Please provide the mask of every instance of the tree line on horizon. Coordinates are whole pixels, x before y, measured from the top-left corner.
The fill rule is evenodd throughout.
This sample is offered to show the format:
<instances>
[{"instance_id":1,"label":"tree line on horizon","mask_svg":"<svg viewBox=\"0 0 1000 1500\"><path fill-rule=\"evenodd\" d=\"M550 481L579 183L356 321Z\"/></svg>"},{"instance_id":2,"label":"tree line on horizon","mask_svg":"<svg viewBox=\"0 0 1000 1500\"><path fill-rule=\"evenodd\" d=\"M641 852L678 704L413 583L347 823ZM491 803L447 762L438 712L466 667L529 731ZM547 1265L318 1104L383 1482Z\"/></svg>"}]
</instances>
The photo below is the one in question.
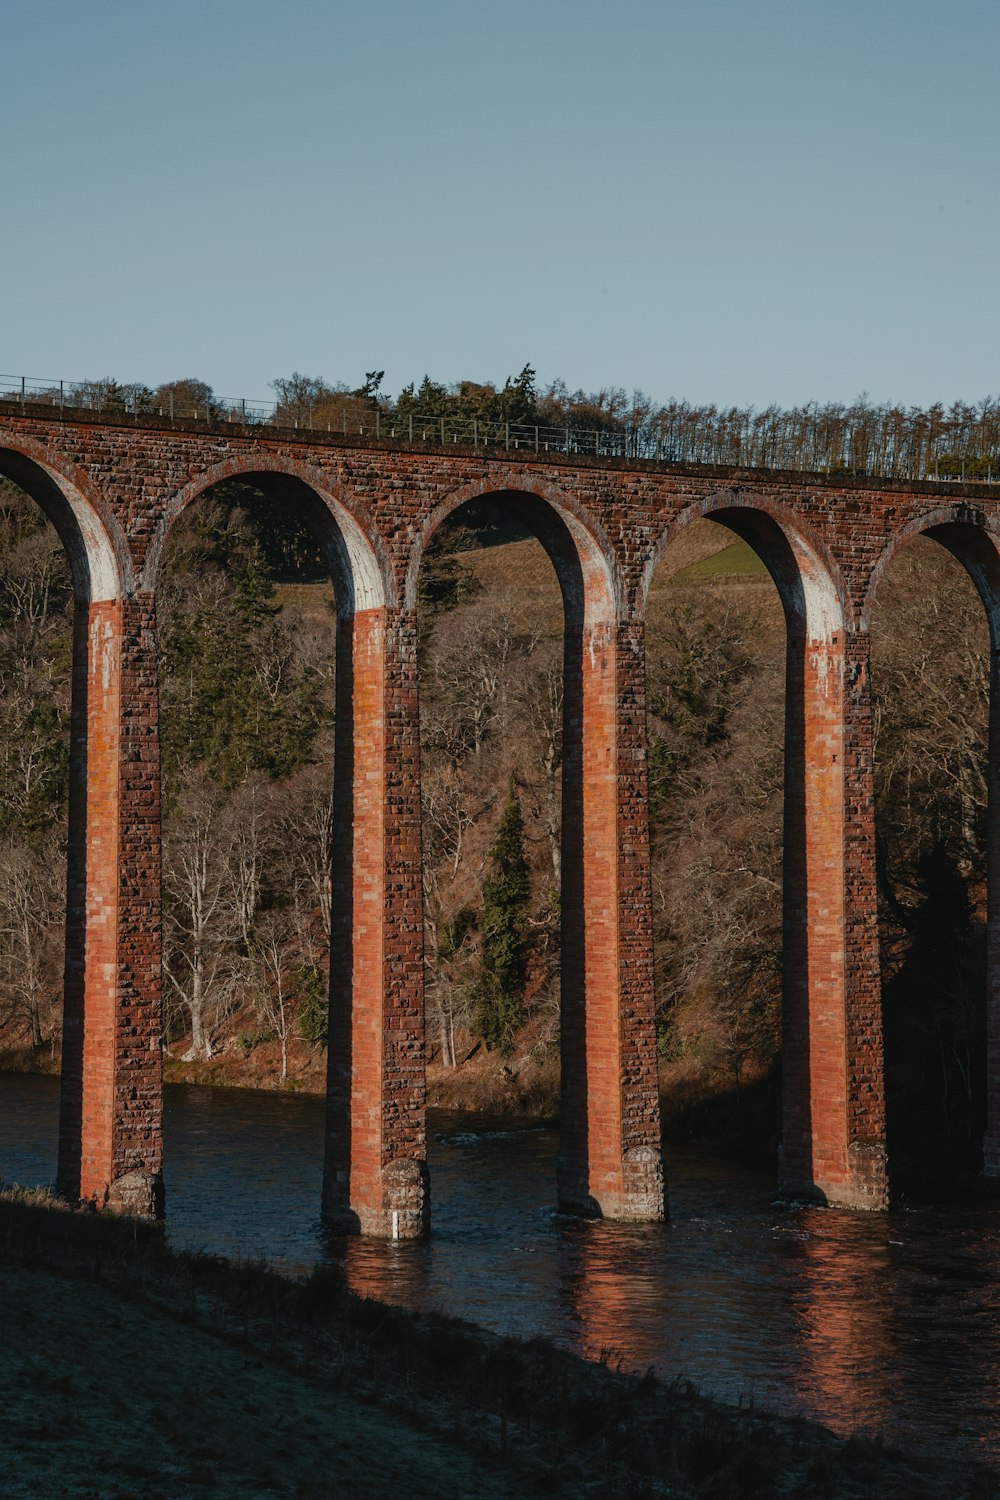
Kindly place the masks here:
<instances>
[{"instance_id":1,"label":"tree line on horizon","mask_svg":"<svg viewBox=\"0 0 1000 1500\"><path fill-rule=\"evenodd\" d=\"M411 431L433 439L435 427L444 420L448 440L503 440L513 434L530 446L537 428L551 445L637 457L689 463L922 479L1000 480L1000 397L921 406L872 401L865 393L849 403L808 401L793 407L718 406L675 399L660 403L642 391L609 386L594 392L571 390L561 378L539 388L535 370L528 364L501 383L462 380L449 384L425 377L404 387L394 399L383 391L384 371L370 370L359 385L296 373L271 381L275 399L271 410L218 398L210 384L190 377L152 387L105 378L72 383L63 395L70 403L105 410L224 420L272 421L279 425L357 434L406 436ZM50 389L31 391L28 400L52 401L61 394Z\"/></svg>"}]
</instances>

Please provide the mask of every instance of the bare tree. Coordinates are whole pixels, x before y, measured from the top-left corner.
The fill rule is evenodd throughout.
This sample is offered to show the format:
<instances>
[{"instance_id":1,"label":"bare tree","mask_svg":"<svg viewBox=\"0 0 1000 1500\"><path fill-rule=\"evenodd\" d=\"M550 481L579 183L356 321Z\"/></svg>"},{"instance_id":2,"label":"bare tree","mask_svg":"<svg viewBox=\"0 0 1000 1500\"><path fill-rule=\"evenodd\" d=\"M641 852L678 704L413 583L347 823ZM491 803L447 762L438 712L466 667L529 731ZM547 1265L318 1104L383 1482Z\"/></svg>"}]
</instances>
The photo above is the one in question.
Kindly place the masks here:
<instances>
[{"instance_id":1,"label":"bare tree","mask_svg":"<svg viewBox=\"0 0 1000 1500\"><path fill-rule=\"evenodd\" d=\"M525 761L526 778L540 792L534 814L543 824L548 842L554 880L557 887L561 876L561 776L564 686L561 662L552 659L558 646L553 642L548 649L540 648L528 671L521 676L516 690L515 707L517 721L529 730Z\"/></svg>"},{"instance_id":2,"label":"bare tree","mask_svg":"<svg viewBox=\"0 0 1000 1500\"><path fill-rule=\"evenodd\" d=\"M23 841L9 841L0 848L0 1001L6 1021L26 1027L32 1049L38 1049L45 1040L45 1022L52 1023L53 999L59 995L58 974L61 960L64 929L64 907L58 841L51 833L41 848L32 849Z\"/></svg>"},{"instance_id":3,"label":"bare tree","mask_svg":"<svg viewBox=\"0 0 1000 1500\"><path fill-rule=\"evenodd\" d=\"M327 968L332 915L331 874L333 819L333 773L330 764L306 766L275 792L274 864L283 898L291 903L300 937L303 961L321 969Z\"/></svg>"},{"instance_id":4,"label":"bare tree","mask_svg":"<svg viewBox=\"0 0 1000 1500\"><path fill-rule=\"evenodd\" d=\"M249 953L253 943L253 929L259 903L264 872L272 852L273 803L274 796L271 784L258 773L251 773L230 799L226 816L226 823L230 832L226 850L236 916L244 951Z\"/></svg>"},{"instance_id":5,"label":"bare tree","mask_svg":"<svg viewBox=\"0 0 1000 1500\"><path fill-rule=\"evenodd\" d=\"M288 1041L292 1016L291 981L296 959L296 934L289 924L285 913L273 911L266 914L258 924L254 942L253 958L256 981L256 1003L259 1018L278 1038L281 1050L281 1080L286 1081L288 1074Z\"/></svg>"},{"instance_id":6,"label":"bare tree","mask_svg":"<svg viewBox=\"0 0 1000 1500\"><path fill-rule=\"evenodd\" d=\"M219 793L194 771L183 777L177 809L169 824L164 844L165 949L164 972L174 996L189 1019L192 1039L184 1060L211 1057L213 1030L225 1015L246 976L238 954L239 919L232 864L234 836Z\"/></svg>"}]
</instances>

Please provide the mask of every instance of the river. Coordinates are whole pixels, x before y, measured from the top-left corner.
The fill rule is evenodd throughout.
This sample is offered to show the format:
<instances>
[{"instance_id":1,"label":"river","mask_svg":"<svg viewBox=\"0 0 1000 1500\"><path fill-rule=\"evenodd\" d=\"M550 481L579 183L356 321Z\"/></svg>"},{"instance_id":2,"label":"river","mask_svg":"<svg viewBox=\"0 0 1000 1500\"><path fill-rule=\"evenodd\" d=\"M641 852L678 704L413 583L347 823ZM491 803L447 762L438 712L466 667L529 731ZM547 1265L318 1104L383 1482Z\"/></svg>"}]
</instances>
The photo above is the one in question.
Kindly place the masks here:
<instances>
[{"instance_id":1,"label":"river","mask_svg":"<svg viewBox=\"0 0 1000 1500\"><path fill-rule=\"evenodd\" d=\"M569 1220L553 1210L556 1133L549 1129L473 1129L465 1116L432 1111L429 1121L433 1232L425 1242L392 1244L355 1238L326 1243L319 1222L323 1108L320 1098L173 1085L165 1090L166 1186L169 1236L173 1246L267 1260L293 1273L334 1257L356 1290L415 1308L437 1308L507 1334L546 1336L585 1356L696 1383L706 1394L818 1419L840 1434L861 1430L914 1450L1000 1464L1000 1202L976 1199L883 1215L778 1205L772 1179L687 1147L670 1151L671 1223L658 1227ZM57 1083L47 1078L0 1074L0 1178L28 1185L52 1183L55 1169Z\"/></svg>"}]
</instances>

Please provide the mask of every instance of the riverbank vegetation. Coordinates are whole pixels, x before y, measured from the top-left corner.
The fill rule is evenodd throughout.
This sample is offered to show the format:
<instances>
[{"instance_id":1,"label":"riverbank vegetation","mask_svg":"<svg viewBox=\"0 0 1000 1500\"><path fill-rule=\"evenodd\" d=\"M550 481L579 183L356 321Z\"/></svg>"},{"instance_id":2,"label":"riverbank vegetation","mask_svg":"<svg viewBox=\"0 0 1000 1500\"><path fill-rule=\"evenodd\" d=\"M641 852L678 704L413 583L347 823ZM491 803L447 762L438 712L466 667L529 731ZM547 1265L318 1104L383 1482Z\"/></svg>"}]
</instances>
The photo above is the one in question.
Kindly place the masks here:
<instances>
[{"instance_id":1,"label":"riverbank vegetation","mask_svg":"<svg viewBox=\"0 0 1000 1500\"><path fill-rule=\"evenodd\" d=\"M992 1500L1000 1490L987 1471L913 1460L863 1437L839 1440L813 1422L772 1418L747 1404L738 1409L707 1400L691 1387L618 1372L610 1359L588 1362L538 1340L503 1339L441 1316L417 1315L356 1296L333 1263L300 1282L283 1278L261 1265L233 1265L215 1257L171 1254L160 1231L146 1224L68 1210L35 1194L0 1193L0 1288L8 1336L0 1345L0 1373L7 1396L0 1414L5 1494L16 1498L51 1493L115 1500L133 1496L324 1496L337 1491L437 1496L673 1497L677 1500L746 1500L766 1494L793 1500L860 1500L875 1493L886 1500Z\"/></svg>"},{"instance_id":2,"label":"riverbank vegetation","mask_svg":"<svg viewBox=\"0 0 1000 1500\"><path fill-rule=\"evenodd\" d=\"M167 1077L321 1090L325 1075L330 823L335 685L333 592L315 541L291 505L241 484L222 484L193 505L169 538L161 589ZM556 576L540 544L503 508L480 501L463 508L438 532L422 570L420 597L421 740L428 1031L432 1099L448 1106L551 1115L558 1096L558 1030L562 616ZM784 628L776 593L756 555L723 528L704 521L672 543L653 578L647 644L658 1044L667 1132L772 1160L779 1126L783 674ZM984 613L964 572L939 546L913 540L884 575L873 616L878 834L891 1153L899 1181L932 1186L975 1171L985 1105L985 841L988 644ZM56 1067L59 1049L71 608L69 574L56 537L33 503L7 482L0 486L0 1045L8 1066ZM480 420L599 426L637 420L642 401L616 393L538 392L528 367L501 386L425 382L387 403L376 370L355 390L297 376L275 383L283 421L425 411ZM996 410L908 413L851 407L852 431L925 433L950 420L967 467L997 449ZM685 443L729 419L686 409ZM178 381L173 396L207 401L208 387ZM806 428L804 411L782 415L786 439Z\"/></svg>"}]
</instances>

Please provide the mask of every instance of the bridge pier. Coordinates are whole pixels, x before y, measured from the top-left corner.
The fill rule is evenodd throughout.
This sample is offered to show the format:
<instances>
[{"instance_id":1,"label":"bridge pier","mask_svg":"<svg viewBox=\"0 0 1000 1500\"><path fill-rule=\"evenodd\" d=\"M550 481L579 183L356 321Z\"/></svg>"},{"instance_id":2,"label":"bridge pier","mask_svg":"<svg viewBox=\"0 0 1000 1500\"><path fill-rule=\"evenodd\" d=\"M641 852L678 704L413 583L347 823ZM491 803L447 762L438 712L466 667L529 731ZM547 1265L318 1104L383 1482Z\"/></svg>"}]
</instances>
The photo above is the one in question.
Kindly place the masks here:
<instances>
[{"instance_id":1,"label":"bridge pier","mask_svg":"<svg viewBox=\"0 0 1000 1500\"><path fill-rule=\"evenodd\" d=\"M162 1213L161 975L159 742L154 603L151 596L77 604L74 627L64 1024L57 1189L65 1198L152 1217Z\"/></svg>"},{"instance_id":2,"label":"bridge pier","mask_svg":"<svg viewBox=\"0 0 1000 1500\"><path fill-rule=\"evenodd\" d=\"M378 607L344 617L338 623L330 1006L326 1145L323 1194L323 1215L333 1229L392 1238L418 1238L428 1227L429 1205L426 1153L419 749L415 613Z\"/></svg>"},{"instance_id":3,"label":"bridge pier","mask_svg":"<svg viewBox=\"0 0 1000 1500\"><path fill-rule=\"evenodd\" d=\"M989 621L991 638L988 773L987 856L987 1060L986 1093L987 1120L983 1146L983 1174L1000 1186L1000 606L995 590L989 590L980 582Z\"/></svg>"},{"instance_id":4,"label":"bridge pier","mask_svg":"<svg viewBox=\"0 0 1000 1500\"><path fill-rule=\"evenodd\" d=\"M623 1220L654 1221L666 1216L660 1133L654 1015L646 750L644 633L641 623L584 623L568 613L565 642L565 681L561 983L561 1141L557 1196L564 1211Z\"/></svg>"},{"instance_id":5,"label":"bridge pier","mask_svg":"<svg viewBox=\"0 0 1000 1500\"><path fill-rule=\"evenodd\" d=\"M869 649L867 635L846 636L842 628L812 635L805 619L788 611L788 649L786 675L783 1044L784 1105L780 1181L782 1193L849 1207L887 1207L883 1054L875 866L873 759Z\"/></svg>"}]
</instances>

